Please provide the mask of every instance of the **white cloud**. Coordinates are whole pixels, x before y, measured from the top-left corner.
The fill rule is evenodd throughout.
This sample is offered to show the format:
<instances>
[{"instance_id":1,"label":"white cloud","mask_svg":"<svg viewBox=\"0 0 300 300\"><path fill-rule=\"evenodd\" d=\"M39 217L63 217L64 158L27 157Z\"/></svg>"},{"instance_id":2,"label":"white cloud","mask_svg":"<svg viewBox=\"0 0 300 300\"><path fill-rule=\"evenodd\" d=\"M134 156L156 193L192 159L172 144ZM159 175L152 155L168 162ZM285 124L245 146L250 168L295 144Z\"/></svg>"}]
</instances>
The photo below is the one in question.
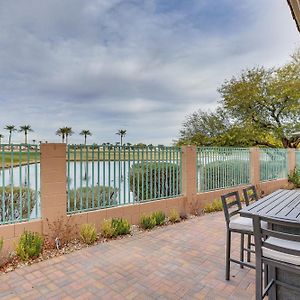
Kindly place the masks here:
<instances>
[{"instance_id":1,"label":"white cloud","mask_svg":"<svg viewBox=\"0 0 300 300\"><path fill-rule=\"evenodd\" d=\"M218 8L210 1L198 1L188 0L175 7L160 7L161 1L86 0L42 1L35 0L25 1L10 0L0 2L0 102L5 109L1 114L0 125L29 123L36 131L30 136L38 140L59 141L54 132L59 126L70 125L78 132L85 127L93 132L93 140L99 142L116 141L115 131L120 128L126 128L128 132L126 139L131 142L171 143L177 136L185 115L199 108L208 109L216 106L219 96L216 91L223 81L245 68L260 65L272 66L284 63L299 44L299 35L286 2L281 0L221 1ZM81 137L76 135L70 141L81 142ZM15 136L16 141L22 139L21 134Z\"/></svg>"}]
</instances>

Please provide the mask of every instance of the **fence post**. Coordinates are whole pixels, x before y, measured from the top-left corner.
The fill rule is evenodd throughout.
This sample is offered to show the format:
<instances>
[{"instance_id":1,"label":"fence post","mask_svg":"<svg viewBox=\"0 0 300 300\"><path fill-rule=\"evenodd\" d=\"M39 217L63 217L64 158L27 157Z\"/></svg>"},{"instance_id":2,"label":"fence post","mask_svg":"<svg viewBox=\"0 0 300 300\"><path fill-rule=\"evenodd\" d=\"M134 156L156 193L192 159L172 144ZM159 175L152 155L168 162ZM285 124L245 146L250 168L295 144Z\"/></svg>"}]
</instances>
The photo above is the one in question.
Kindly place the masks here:
<instances>
[{"instance_id":1,"label":"fence post","mask_svg":"<svg viewBox=\"0 0 300 300\"><path fill-rule=\"evenodd\" d=\"M296 165L296 150L293 148L289 148L288 151L288 174L290 174L295 169Z\"/></svg>"},{"instance_id":2,"label":"fence post","mask_svg":"<svg viewBox=\"0 0 300 300\"><path fill-rule=\"evenodd\" d=\"M44 231L47 230L47 218L51 223L61 217L66 217L67 200L66 193L66 144L50 143L46 144L41 144L41 162L40 167L41 189L41 216L43 221L43 225Z\"/></svg>"},{"instance_id":3,"label":"fence post","mask_svg":"<svg viewBox=\"0 0 300 300\"><path fill-rule=\"evenodd\" d=\"M260 152L259 148L252 147L251 149L250 147L250 180L251 184L257 187L259 185L260 181Z\"/></svg>"},{"instance_id":4,"label":"fence post","mask_svg":"<svg viewBox=\"0 0 300 300\"><path fill-rule=\"evenodd\" d=\"M193 205L194 196L197 194L196 171L197 154L197 150L196 146L182 146L182 192L185 197L186 198L184 202L185 211L188 215L190 213Z\"/></svg>"}]
</instances>

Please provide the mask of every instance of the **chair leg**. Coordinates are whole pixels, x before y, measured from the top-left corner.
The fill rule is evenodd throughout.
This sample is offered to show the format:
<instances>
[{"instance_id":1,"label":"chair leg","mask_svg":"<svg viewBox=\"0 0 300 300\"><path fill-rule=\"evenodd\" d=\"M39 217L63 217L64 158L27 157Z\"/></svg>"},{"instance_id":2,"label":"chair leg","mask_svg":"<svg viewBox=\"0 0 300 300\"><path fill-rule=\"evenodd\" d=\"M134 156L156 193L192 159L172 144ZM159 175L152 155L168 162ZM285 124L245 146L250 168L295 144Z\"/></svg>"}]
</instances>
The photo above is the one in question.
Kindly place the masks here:
<instances>
[{"instance_id":1,"label":"chair leg","mask_svg":"<svg viewBox=\"0 0 300 300\"><path fill-rule=\"evenodd\" d=\"M268 269L268 273L269 281L273 279L276 280L277 278L277 272L276 267L273 266L269 266ZM277 286L275 282L272 287L270 289L268 293L269 300L270 299L272 299L276 300L277 298Z\"/></svg>"},{"instance_id":2,"label":"chair leg","mask_svg":"<svg viewBox=\"0 0 300 300\"><path fill-rule=\"evenodd\" d=\"M251 236L250 234L248 235L247 248L249 250L251 250ZM250 262L251 260L251 252L247 251L247 262Z\"/></svg>"},{"instance_id":3,"label":"chair leg","mask_svg":"<svg viewBox=\"0 0 300 300\"><path fill-rule=\"evenodd\" d=\"M262 285L262 264L260 263L256 263L256 300L260 300L264 299L262 297L263 290Z\"/></svg>"},{"instance_id":4,"label":"chair leg","mask_svg":"<svg viewBox=\"0 0 300 300\"><path fill-rule=\"evenodd\" d=\"M227 230L226 247L226 264L225 279L228 280L230 279L230 260L231 244L231 231L229 230Z\"/></svg>"},{"instance_id":5,"label":"chair leg","mask_svg":"<svg viewBox=\"0 0 300 300\"><path fill-rule=\"evenodd\" d=\"M240 261L242 261L243 263L244 259L244 234L241 234L241 238L240 249ZM240 265L240 268L243 268L243 265Z\"/></svg>"},{"instance_id":6,"label":"chair leg","mask_svg":"<svg viewBox=\"0 0 300 300\"><path fill-rule=\"evenodd\" d=\"M268 265L264 264L264 288L266 288L268 284Z\"/></svg>"}]
</instances>

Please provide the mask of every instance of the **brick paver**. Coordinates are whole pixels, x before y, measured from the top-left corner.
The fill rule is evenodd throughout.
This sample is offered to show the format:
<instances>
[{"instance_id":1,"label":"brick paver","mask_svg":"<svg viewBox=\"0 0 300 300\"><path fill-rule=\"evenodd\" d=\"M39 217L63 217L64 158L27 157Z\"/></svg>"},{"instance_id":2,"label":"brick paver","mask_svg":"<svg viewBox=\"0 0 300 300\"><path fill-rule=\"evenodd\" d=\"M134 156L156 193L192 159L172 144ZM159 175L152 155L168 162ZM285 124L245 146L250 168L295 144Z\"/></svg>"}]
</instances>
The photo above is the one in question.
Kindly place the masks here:
<instances>
[{"instance_id":1,"label":"brick paver","mask_svg":"<svg viewBox=\"0 0 300 300\"><path fill-rule=\"evenodd\" d=\"M0 299L7 299L149 299L254 299L255 285L255 274L253 270L241 269L236 265L232 266L232 276L230 282L224 281L225 227L223 213L215 213L140 234L133 237L113 241L84 249L73 253L19 269L13 272L0 276ZM238 257L238 235L233 242L234 254Z\"/></svg>"}]
</instances>

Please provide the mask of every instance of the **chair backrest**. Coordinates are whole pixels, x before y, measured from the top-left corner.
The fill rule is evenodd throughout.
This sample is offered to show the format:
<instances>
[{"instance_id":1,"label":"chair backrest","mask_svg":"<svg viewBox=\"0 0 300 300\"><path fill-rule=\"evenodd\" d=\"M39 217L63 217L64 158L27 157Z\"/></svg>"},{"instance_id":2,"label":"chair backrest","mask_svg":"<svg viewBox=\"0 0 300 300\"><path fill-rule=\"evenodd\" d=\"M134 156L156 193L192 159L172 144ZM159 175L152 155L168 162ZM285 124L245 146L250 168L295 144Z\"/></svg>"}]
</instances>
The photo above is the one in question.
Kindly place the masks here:
<instances>
[{"instance_id":1,"label":"chair backrest","mask_svg":"<svg viewBox=\"0 0 300 300\"><path fill-rule=\"evenodd\" d=\"M299 242L299 247L300 245L300 235L288 233L290 227L291 232L297 228L300 230L300 223L291 222L265 217L257 216L253 216L253 223L255 242L255 252L258 259L264 258L262 248L267 249L274 250L283 254L288 254L298 256L300 261L300 248L285 248L286 241L290 241ZM281 240L274 243L269 243L267 238L276 238ZM268 229L262 227L262 221L268 222ZM284 227L285 232L281 231Z\"/></svg>"},{"instance_id":2,"label":"chair backrest","mask_svg":"<svg viewBox=\"0 0 300 300\"><path fill-rule=\"evenodd\" d=\"M229 226L230 218L235 215L238 214L242 207L239 194L237 191L234 191L221 196L221 199L223 207L225 218L227 225L228 226Z\"/></svg>"},{"instance_id":3,"label":"chair backrest","mask_svg":"<svg viewBox=\"0 0 300 300\"><path fill-rule=\"evenodd\" d=\"M253 185L243 189L243 193L246 205L247 206L249 205L251 201L257 201L258 199L257 192L255 186L254 187Z\"/></svg>"}]
</instances>

